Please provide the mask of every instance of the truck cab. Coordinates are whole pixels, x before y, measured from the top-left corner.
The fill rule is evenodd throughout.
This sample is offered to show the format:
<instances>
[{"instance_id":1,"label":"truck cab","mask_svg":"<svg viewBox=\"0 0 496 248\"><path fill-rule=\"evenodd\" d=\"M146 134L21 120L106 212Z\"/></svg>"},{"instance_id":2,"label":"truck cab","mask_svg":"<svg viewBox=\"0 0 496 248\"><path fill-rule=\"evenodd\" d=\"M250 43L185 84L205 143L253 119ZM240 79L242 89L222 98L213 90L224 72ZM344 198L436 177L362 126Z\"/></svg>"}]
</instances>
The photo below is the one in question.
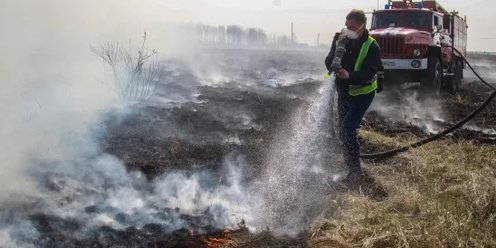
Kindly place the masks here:
<instances>
[{"instance_id":1,"label":"truck cab","mask_svg":"<svg viewBox=\"0 0 496 248\"><path fill-rule=\"evenodd\" d=\"M463 59L454 51L453 47L466 54L466 32L467 28L465 20L459 17L456 12L449 13L435 1L414 2L410 1L390 1L384 10L374 11L372 19L370 33L376 40L381 48L381 55L385 72L385 84L392 86L407 82L420 82L422 91L438 94L443 90L454 92L459 89L463 76Z\"/></svg>"}]
</instances>

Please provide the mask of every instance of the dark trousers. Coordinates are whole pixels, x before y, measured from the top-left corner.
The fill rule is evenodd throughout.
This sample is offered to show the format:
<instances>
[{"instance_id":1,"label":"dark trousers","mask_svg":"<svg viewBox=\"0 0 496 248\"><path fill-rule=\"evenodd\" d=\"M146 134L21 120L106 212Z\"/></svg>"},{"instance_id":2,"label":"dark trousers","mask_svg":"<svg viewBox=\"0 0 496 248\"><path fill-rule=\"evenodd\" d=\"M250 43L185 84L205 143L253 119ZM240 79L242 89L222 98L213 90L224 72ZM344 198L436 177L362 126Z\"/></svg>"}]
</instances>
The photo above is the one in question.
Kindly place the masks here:
<instances>
[{"instance_id":1,"label":"dark trousers","mask_svg":"<svg viewBox=\"0 0 496 248\"><path fill-rule=\"evenodd\" d=\"M361 173L361 169L359 157L360 155L360 147L357 136L357 130L365 113L371 104L375 95L375 91L367 95L349 96L347 92L339 92L338 99L339 129L339 135L343 145L343 152L345 164L346 164L352 173Z\"/></svg>"}]
</instances>

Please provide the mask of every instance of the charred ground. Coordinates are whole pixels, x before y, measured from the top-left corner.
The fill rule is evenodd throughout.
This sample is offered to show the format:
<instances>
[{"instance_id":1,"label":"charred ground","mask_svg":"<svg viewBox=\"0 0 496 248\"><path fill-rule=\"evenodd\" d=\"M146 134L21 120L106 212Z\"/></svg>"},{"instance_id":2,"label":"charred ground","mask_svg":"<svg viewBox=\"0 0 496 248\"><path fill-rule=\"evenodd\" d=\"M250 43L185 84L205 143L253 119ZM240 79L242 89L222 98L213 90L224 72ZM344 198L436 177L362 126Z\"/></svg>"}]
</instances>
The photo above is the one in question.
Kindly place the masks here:
<instances>
[{"instance_id":1,"label":"charred ground","mask_svg":"<svg viewBox=\"0 0 496 248\"><path fill-rule=\"evenodd\" d=\"M297 55L275 52L257 58L259 68L250 67L232 68L233 64L225 63L223 69L230 72L242 70L242 81L227 81L220 85L199 85L196 89L196 101L177 105L159 106L137 105L130 115L118 123L109 122L109 128L102 142L106 150L124 160L129 170L141 170L151 178L174 169L189 170L205 167L215 168L226 155L233 152L245 155L252 169L249 177L255 177L261 165L275 133L296 108L307 103L305 99L317 89L322 80L298 78L286 86L271 87L272 80L281 80L281 74L303 73L309 65L304 62L296 63ZM469 76L460 92L454 95L445 95L435 101L443 111L444 120L429 119L421 121L434 123L439 129L447 127L471 112L491 93ZM365 127L391 137L405 136L413 140L433 134L423 126L404 120L391 120L381 112L372 110L366 116ZM450 139L461 139L484 143L494 144L496 135L482 130L491 131L496 120L494 113L496 103L492 103L483 113L471 122L472 126L480 128L464 128L451 135ZM361 138L364 152L370 152L393 148L395 144L386 144L378 145ZM402 97L406 93L390 92L378 96L387 98L399 106L407 104ZM242 51L251 54L247 57L259 55L256 51ZM273 240L273 244L283 243L289 241ZM406 90L408 94L416 91L414 87ZM296 245L303 241L291 241ZM431 106L425 105L426 111ZM165 86L162 90L168 90ZM310 63L315 66L319 64Z\"/></svg>"},{"instance_id":2,"label":"charred ground","mask_svg":"<svg viewBox=\"0 0 496 248\"><path fill-rule=\"evenodd\" d=\"M245 154L253 166L261 165L265 150L270 144L272 136L279 127L278 123L284 122L295 108L304 103L305 96L316 90L321 82L311 79L306 79L291 85L275 89L270 87L258 88L246 86L241 87L235 82L220 86L199 86L197 103L187 103L167 108L161 107L139 106L131 111L137 114L132 114L120 123L109 123L109 131L102 140L105 150L116 155L124 160L129 169L136 169L145 172L150 178L168 171L178 169L192 169L205 166L214 168L227 154L234 152Z\"/></svg>"},{"instance_id":3,"label":"charred ground","mask_svg":"<svg viewBox=\"0 0 496 248\"><path fill-rule=\"evenodd\" d=\"M297 107L307 103L307 99L322 83L321 79L298 78L299 73L305 74L305 68L320 65L311 59L319 56L308 57L299 63L295 62L305 53L277 52L265 53L260 57L261 51L242 51L247 57L258 60L257 65L235 67L227 62L235 61L233 57L225 56L227 61L222 68L232 74L238 72L243 75L235 81L218 82L214 85L200 85L193 75L178 75L160 88L166 96L177 84L187 83L183 80L193 80L195 97L193 101L179 104L169 103L160 105L155 102L136 104L125 118L109 118L107 131L102 138L102 144L105 150L123 159L129 169L138 169L153 177L169 170L180 169L191 169L203 166L214 167L227 153L238 152L247 156L252 166L260 165L275 132ZM406 113L412 109L403 107L410 103L405 98L416 93L415 85L402 91L379 93L378 98L387 99L388 103L397 106L397 114L400 118L391 119L379 110L371 109L365 117L364 126L390 136L412 135L420 139L450 126L470 113L486 99L491 92L488 88L477 82L472 75L468 75L461 90L455 95L446 94L423 105L423 97L415 95L414 99L426 113L434 106L443 118L426 119L421 113ZM496 105L494 101L465 127L452 134L451 137L492 144L496 141L496 130L494 129ZM284 80L283 74L291 75L294 80L285 86L271 87L269 80L279 81ZM489 60L494 58L473 55L472 59L479 61ZM436 126L435 130L430 130L425 127L425 123ZM484 72L485 67L481 65L475 67ZM192 88L183 87L183 91L191 91ZM214 61L222 61L219 55ZM401 118L403 114L411 117ZM365 146L364 151L371 150ZM214 52L207 57L213 56Z\"/></svg>"},{"instance_id":4,"label":"charred ground","mask_svg":"<svg viewBox=\"0 0 496 248\"><path fill-rule=\"evenodd\" d=\"M228 154L239 154L245 157L249 165L245 180L256 178L260 170L275 133L297 108L308 104L308 97L312 96L323 82L319 76L323 74L322 63L326 51L301 51L215 50L206 52L197 57L199 73L186 69L186 63L181 61L163 61L169 71L169 77L158 86L155 96L146 101L135 104L123 113L118 111L109 114L105 124L107 130L100 135L100 142L104 151L114 155L123 161L129 171L142 171L150 181L165 173L177 170L192 171L208 168L215 170ZM40 234L40 245L52 245L106 247L116 246L137 247L191 247L206 246L205 238L222 236L223 231L209 226L207 221L188 216L182 216L191 225L191 229L167 230L166 226L150 223L142 227L131 227L124 230L103 227L84 238L78 238L73 234L79 230L79 223L41 213L31 214L31 219ZM443 128L455 122L469 113L488 96L489 91L469 76L460 92L455 95L448 95L434 101L443 112L443 119L420 120ZM379 110L371 110L366 117L364 128L392 138L403 137L413 140L432 134L425 126L401 118L392 120ZM494 145L496 138L494 130L496 104L494 101L484 112L470 123L471 127L462 129L447 138ZM295 238L276 238L266 233L256 235L243 232L231 235L236 244L230 243L232 247L275 246L301 247L306 246L307 233ZM361 138L363 151L370 152L393 148L399 144L378 143L367 138ZM400 106L409 103L404 101L403 93L394 93L391 102ZM208 236L192 231L197 229L205 230ZM476 58L480 61L494 58ZM97 207L87 211L99 211ZM223 75L220 79L213 74Z\"/></svg>"}]
</instances>

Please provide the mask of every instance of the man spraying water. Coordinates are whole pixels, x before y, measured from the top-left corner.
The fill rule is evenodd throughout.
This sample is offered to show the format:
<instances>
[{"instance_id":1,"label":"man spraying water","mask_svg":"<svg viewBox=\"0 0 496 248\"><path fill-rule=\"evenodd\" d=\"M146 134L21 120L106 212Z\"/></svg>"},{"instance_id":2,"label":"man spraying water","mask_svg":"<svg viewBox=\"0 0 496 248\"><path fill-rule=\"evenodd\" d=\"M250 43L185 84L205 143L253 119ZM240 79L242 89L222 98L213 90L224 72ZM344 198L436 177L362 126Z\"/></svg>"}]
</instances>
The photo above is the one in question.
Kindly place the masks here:
<instances>
[{"instance_id":1,"label":"man spraying water","mask_svg":"<svg viewBox=\"0 0 496 248\"><path fill-rule=\"evenodd\" d=\"M335 73L336 77L335 83L338 94L339 139L342 140L344 160L350 172L343 182L353 185L360 185L363 180L363 174L360 163L360 146L357 137L357 130L365 113L373 101L376 91L380 89L377 80L377 74L382 64L380 57L380 48L373 38L370 36L366 26L367 19L364 12L360 10L352 10L346 17L346 28L341 33L336 35L332 44L331 50L325 61L326 67L330 73Z\"/></svg>"}]
</instances>

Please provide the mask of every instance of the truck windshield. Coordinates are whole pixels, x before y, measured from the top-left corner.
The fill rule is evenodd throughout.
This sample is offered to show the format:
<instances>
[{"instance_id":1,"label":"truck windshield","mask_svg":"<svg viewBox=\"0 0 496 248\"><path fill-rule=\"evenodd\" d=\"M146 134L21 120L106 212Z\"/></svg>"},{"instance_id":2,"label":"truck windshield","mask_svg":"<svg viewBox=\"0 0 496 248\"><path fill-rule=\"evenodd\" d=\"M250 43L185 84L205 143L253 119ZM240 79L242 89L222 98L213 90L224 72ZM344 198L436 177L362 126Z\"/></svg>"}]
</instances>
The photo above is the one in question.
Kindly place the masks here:
<instances>
[{"instance_id":1,"label":"truck windshield","mask_svg":"<svg viewBox=\"0 0 496 248\"><path fill-rule=\"evenodd\" d=\"M385 11L383 12L375 13L373 17L372 29L394 27L404 27L419 28L423 28L423 29L432 27L432 15L430 12L418 11Z\"/></svg>"}]
</instances>

